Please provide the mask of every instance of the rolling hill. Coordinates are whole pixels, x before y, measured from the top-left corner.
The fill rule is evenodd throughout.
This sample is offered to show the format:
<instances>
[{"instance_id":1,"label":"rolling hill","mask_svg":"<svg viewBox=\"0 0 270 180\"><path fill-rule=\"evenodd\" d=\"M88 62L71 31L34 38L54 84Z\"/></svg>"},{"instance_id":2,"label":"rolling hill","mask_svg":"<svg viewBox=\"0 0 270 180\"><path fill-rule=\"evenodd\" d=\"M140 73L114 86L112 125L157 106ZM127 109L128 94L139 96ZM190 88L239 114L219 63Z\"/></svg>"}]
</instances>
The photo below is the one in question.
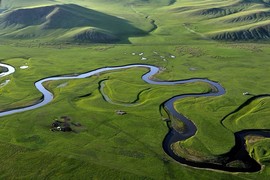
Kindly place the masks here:
<instances>
[{"instance_id":1,"label":"rolling hill","mask_svg":"<svg viewBox=\"0 0 270 180\"><path fill-rule=\"evenodd\" d=\"M96 11L73 4L61 4L55 5L37 7L27 8L22 8L6 11L0 15L0 33L2 37L9 38L26 39L33 38L48 39L52 38L57 40L66 41L74 41L96 43L103 43L128 42L128 37L147 34L144 31L137 28L130 24L127 20Z\"/></svg>"},{"instance_id":2,"label":"rolling hill","mask_svg":"<svg viewBox=\"0 0 270 180\"><path fill-rule=\"evenodd\" d=\"M75 1L69 0L26 0L28 1L20 0L2 0L2 6L5 8L15 8L28 6L43 5L47 5L63 3L68 3L85 4L92 3L111 4L113 3L125 6L127 6L131 4L134 5L148 5L163 6L170 5L176 2L176 0L79 0Z\"/></svg>"},{"instance_id":3,"label":"rolling hill","mask_svg":"<svg viewBox=\"0 0 270 180\"><path fill-rule=\"evenodd\" d=\"M216 40L236 41L259 40L268 40L270 37L270 2L267 0L244 0L232 1L202 1L192 2L188 3L185 1L181 3L179 2L169 10L180 17L188 17L188 19L185 23L196 26L196 28L189 28L193 33L195 32L203 37L207 37Z\"/></svg>"},{"instance_id":4,"label":"rolling hill","mask_svg":"<svg viewBox=\"0 0 270 180\"><path fill-rule=\"evenodd\" d=\"M140 38L134 41L134 37L141 37L150 34L149 40L156 35L162 35L162 38L172 37L183 37L183 32L181 29L185 28L192 36L184 36L190 39L209 39L227 41L249 41L268 40L270 37L269 25L270 21L270 2L267 0L239 0L235 1L231 0L203 0L195 1L183 0L179 1L171 0L130 0L126 1L122 0L91 0L79 0L75 2L79 5L65 3L72 3L72 0L57 0L51 1L47 0L31 1L11 0L13 1L4 1L2 6L9 10L2 11L0 18L0 34L3 38L12 39L16 38L23 39L41 39L47 41L59 41L97 43L122 43L139 42ZM165 39L165 41L178 41L174 38L172 39Z\"/></svg>"}]
</instances>

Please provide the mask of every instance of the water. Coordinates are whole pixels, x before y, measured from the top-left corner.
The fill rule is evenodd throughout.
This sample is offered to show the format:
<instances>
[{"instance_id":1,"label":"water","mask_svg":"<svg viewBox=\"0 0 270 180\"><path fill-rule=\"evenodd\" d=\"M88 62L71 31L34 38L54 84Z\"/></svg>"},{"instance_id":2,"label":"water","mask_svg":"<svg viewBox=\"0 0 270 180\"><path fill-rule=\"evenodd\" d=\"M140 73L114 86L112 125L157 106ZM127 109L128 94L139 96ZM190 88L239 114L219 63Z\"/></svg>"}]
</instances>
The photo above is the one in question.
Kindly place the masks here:
<instances>
[{"instance_id":1,"label":"water","mask_svg":"<svg viewBox=\"0 0 270 180\"><path fill-rule=\"evenodd\" d=\"M30 106L22 107L0 112L0 117L13 114L27 111L39 108L48 104L54 99L53 94L43 86L43 83L49 81L66 80L87 78L102 73L118 70L138 67L150 69L149 71L142 76L142 79L149 84L164 85L173 85L198 82L203 82L209 84L212 90L207 93L195 93L178 95L171 98L166 101L163 106L170 117L173 117L185 124L185 128L184 132L178 132L168 125L169 130L162 143L164 151L173 159L183 164L200 168L215 169L226 171L239 172L252 172L259 171L261 168L260 164L250 157L245 148L245 142L244 137L251 134L260 135L266 137L270 137L270 132L263 130L246 130L235 133L235 146L227 153L219 156L221 162L210 163L212 162L204 162L202 163L190 161L178 156L172 151L171 146L174 142L185 140L195 135L197 129L193 122L180 113L176 111L173 104L176 100L188 97L200 97L219 96L224 95L226 91L219 83L206 79L197 78L177 81L158 81L152 80L152 76L158 73L160 69L156 66L141 64L134 64L115 67L107 67L101 68L77 75L63 76L51 77L45 78L35 82L35 87L42 93L42 97L40 101ZM8 71L0 74L0 78L11 74L15 72L15 69L11 66L0 63L0 66L7 68ZM246 167L228 167L228 163L238 160L244 163Z\"/></svg>"}]
</instances>

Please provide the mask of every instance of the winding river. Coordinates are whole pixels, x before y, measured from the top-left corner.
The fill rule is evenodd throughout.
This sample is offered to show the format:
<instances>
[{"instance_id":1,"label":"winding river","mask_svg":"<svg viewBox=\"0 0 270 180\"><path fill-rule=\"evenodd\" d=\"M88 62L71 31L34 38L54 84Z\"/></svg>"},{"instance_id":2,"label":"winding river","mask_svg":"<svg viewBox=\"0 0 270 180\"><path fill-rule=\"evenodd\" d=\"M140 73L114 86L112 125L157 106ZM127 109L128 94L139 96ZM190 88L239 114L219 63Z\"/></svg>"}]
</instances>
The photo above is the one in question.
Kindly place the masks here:
<instances>
[{"instance_id":1,"label":"winding river","mask_svg":"<svg viewBox=\"0 0 270 180\"><path fill-rule=\"evenodd\" d=\"M0 113L0 117L21 112L32 110L44 106L53 100L53 94L45 88L42 84L48 81L79 79L90 77L97 74L118 70L132 68L146 68L150 70L142 76L142 79L149 84L164 85L172 85L196 82L205 82L211 86L212 91L205 93L194 93L174 96L162 104L163 108L165 109L169 116L183 122L185 126L184 132L178 132L167 122L169 130L163 141L162 145L164 150L170 157L179 162L187 165L200 168L215 169L224 171L239 172L255 172L261 170L261 165L249 156L249 155L245 148L245 136L250 135L258 135L266 137L270 137L270 131L266 130L246 130L235 133L235 146L227 153L219 156L219 160L215 162L196 162L187 160L175 154L171 147L172 144L179 141L185 140L195 135L197 129L193 122L177 111L174 107L174 102L177 100L188 97L199 97L220 96L225 94L225 90L219 83L206 79L197 78L177 81L156 81L152 80L152 77L159 72L159 68L155 66L143 64L132 64L134 65L129 65L114 67L107 67L101 68L77 75L63 76L51 77L45 78L35 82L35 86L43 95L40 101L30 106L22 107L1 112ZM15 69L9 65L0 63L1 66L7 69L7 71L0 74L0 77L6 76L15 72ZM241 162L241 168L239 165L235 166L231 165L234 162Z\"/></svg>"},{"instance_id":2,"label":"winding river","mask_svg":"<svg viewBox=\"0 0 270 180\"><path fill-rule=\"evenodd\" d=\"M11 66L6 64L0 63L0 66L4 68L6 70L4 72L0 73L0 77L3 77L11 74L15 72L15 68Z\"/></svg>"}]
</instances>

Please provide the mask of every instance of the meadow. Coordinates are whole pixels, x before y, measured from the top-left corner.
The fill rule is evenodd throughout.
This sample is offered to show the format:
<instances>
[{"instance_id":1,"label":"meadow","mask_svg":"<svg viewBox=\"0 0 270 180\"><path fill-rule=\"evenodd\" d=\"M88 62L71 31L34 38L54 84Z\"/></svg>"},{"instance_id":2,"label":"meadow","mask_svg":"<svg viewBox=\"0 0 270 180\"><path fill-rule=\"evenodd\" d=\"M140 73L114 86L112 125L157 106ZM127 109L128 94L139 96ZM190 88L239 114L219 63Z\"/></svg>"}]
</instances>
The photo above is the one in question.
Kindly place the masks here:
<instances>
[{"instance_id":1,"label":"meadow","mask_svg":"<svg viewBox=\"0 0 270 180\"><path fill-rule=\"evenodd\" d=\"M119 42L109 43L98 43L72 42L68 39L56 41L52 40L63 32L71 34L75 32L61 31L49 36L46 30L40 34L47 34L33 39L3 37L0 46L0 60L17 68L15 73L0 79L0 84L10 79L10 82L0 88L0 111L26 106L39 101L42 97L34 86L34 82L46 77L82 73L102 67L132 64L149 64L161 67L162 71L153 78L163 80L177 80L193 78L207 78L220 83L227 90L225 95L217 97L186 98L175 102L176 109L194 122L197 128L197 135L175 144L175 151L185 150L193 153L199 158L216 156L228 152L234 145L234 133L246 129L270 129L270 96L257 98L233 114L235 110L254 95L269 94L270 83L269 74L270 70L269 53L270 47L267 40L257 39L233 41L227 38L218 41L215 35L225 28L214 23L215 18L206 19L206 17L197 14L205 8L220 6L224 9L231 9L223 12L234 12L229 16L247 15L246 9L253 13L255 8L267 8L260 4L253 2L251 10L244 5L234 9L234 1L175 1L144 2L138 0L125 3L116 0L109 6L104 6L108 1L78 1L77 4L112 16L125 18L129 23L130 33L122 37ZM160 109L160 105L173 96L181 94L209 92L209 85L202 83L195 83L173 86L149 85L140 78L148 70L141 68L133 68L124 70L104 73L84 79L55 81L44 84L54 95L54 100L46 106L37 109L0 118L0 163L0 179L87 179L179 179L210 179L214 176L218 179L267 179L270 172L270 155L269 138L250 136L246 138L247 148L250 153L263 167L261 171L253 173L234 173L215 170L193 168L176 162L164 153L161 144L168 130L165 120L168 116ZM80 123L81 127L75 127L73 133L53 132L49 130L53 121L62 116L70 116L73 123ZM14 0L7 7L19 8L32 5ZM109 103L105 101L100 90L101 81L105 84L103 91L115 104ZM43 1L42 5L58 3L72 3L72 1ZM226 24L219 23L229 29L239 26L232 23ZM121 116L116 114L117 109L128 113ZM115 34L119 30L115 27L110 33ZM26 69L19 69L24 65L30 66ZM136 102L132 107L124 105ZM137 34L138 28L145 33ZM223 17L228 23L229 17ZM247 91L251 95L242 95ZM40 2L33 6L41 6ZM240 29L248 26L244 24Z\"/></svg>"}]
</instances>

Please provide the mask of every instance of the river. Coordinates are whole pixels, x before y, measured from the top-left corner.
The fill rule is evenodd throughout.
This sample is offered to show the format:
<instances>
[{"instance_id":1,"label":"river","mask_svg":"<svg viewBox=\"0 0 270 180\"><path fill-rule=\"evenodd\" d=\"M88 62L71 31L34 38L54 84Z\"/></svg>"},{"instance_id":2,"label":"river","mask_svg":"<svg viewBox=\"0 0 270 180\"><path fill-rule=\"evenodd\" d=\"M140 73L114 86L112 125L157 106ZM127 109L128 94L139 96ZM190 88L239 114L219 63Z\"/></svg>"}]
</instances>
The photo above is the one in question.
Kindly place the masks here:
<instances>
[{"instance_id":1,"label":"river","mask_svg":"<svg viewBox=\"0 0 270 180\"><path fill-rule=\"evenodd\" d=\"M175 154L170 146L176 142L185 140L195 135L197 129L193 122L180 113L175 110L174 103L175 101L183 98L192 97L198 97L221 96L227 91L217 82L206 79L197 78L184 80L172 81L163 81L153 80L152 77L158 73L160 69L156 66L143 64L133 64L114 67L105 67L97 69L77 75L64 76L48 77L35 82L35 87L42 93L42 97L40 101L32 105L24 107L16 108L0 112L0 117L31 110L44 106L51 102L54 98L52 93L43 86L43 83L49 81L77 79L87 78L101 73L105 73L118 70L132 68L145 68L150 70L142 76L142 79L149 84L164 85L173 85L198 82L208 83L212 90L207 93L193 93L174 96L162 104L164 108L170 117L173 117L185 124L185 130L181 132L176 131L167 121L168 128L169 130L162 143L162 147L167 154L176 161L193 167L222 170L222 171L239 172L255 172L261 170L261 165L256 161L250 157L245 147L245 136L250 135L258 135L266 137L270 137L270 132L267 130L246 130L234 133L235 137L235 145L230 152L223 154L218 157L220 160L216 162L197 162L186 160L186 159ZM1 66L7 69L7 71L0 74L0 78L11 74L15 72L15 69L9 65L0 63ZM230 166L234 162L240 162L241 166Z\"/></svg>"}]
</instances>

